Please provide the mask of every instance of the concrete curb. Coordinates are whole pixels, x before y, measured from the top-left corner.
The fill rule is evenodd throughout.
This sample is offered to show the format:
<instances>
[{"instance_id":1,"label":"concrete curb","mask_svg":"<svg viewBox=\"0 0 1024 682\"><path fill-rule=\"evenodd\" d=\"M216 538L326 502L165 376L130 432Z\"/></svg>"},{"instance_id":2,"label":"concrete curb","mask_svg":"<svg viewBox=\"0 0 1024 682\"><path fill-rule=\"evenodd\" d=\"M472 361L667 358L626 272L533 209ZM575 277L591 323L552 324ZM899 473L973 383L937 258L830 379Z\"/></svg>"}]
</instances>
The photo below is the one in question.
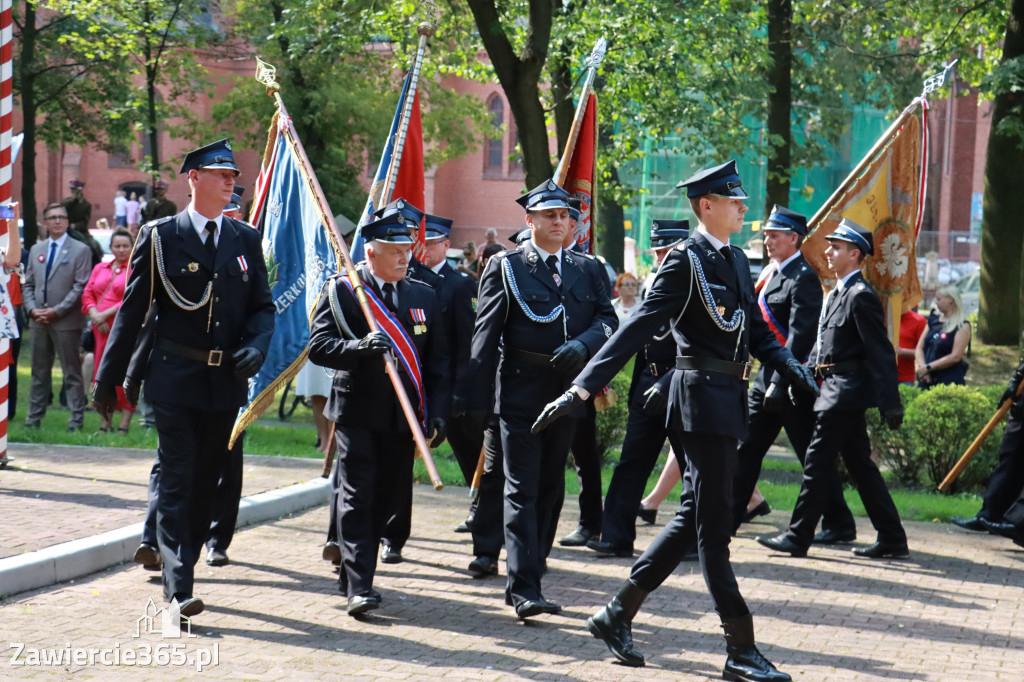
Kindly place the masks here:
<instances>
[{"instance_id":1,"label":"concrete curb","mask_svg":"<svg viewBox=\"0 0 1024 682\"><path fill-rule=\"evenodd\" d=\"M63 543L20 555L0 559L0 595L10 595L67 581L131 561L140 540L143 526L141 522L97 535ZM330 480L318 477L309 481L243 498L240 503L237 528L279 518L288 514L325 503L330 499Z\"/></svg>"}]
</instances>

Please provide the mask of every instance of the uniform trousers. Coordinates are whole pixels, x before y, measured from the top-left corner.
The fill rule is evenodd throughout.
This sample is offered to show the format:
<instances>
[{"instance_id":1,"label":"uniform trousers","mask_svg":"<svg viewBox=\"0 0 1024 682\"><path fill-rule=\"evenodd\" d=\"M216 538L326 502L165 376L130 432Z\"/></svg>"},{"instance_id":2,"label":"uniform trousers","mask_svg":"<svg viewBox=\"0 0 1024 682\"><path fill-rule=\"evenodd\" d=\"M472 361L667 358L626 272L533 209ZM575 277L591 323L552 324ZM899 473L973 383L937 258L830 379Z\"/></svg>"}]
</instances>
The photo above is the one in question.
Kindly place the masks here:
<instances>
[{"instance_id":1,"label":"uniform trousers","mask_svg":"<svg viewBox=\"0 0 1024 682\"><path fill-rule=\"evenodd\" d=\"M51 398L52 370L55 357L60 360L70 413L68 428L82 428L86 399L79 349L81 344L82 329L56 329L51 325L45 325L34 322L31 325L32 343L30 403L25 423L33 425L39 424L45 415Z\"/></svg>"},{"instance_id":2,"label":"uniform trousers","mask_svg":"<svg viewBox=\"0 0 1024 682\"><path fill-rule=\"evenodd\" d=\"M878 542L906 545L906 536L890 494L876 464L870 459L870 443L867 432L864 411L847 411L829 410L817 412L811 442L806 453L803 481L787 536L800 547L809 547L829 494L836 489L839 479L835 458L840 454L856 486L867 513L878 534Z\"/></svg>"},{"instance_id":3,"label":"uniform trousers","mask_svg":"<svg viewBox=\"0 0 1024 682\"><path fill-rule=\"evenodd\" d=\"M602 532L602 539L618 549L632 549L636 536L636 517L647 483L668 436L668 432L665 426L665 413L649 414L643 410L642 403L630 405L627 419L626 430L619 461L615 466L605 499Z\"/></svg>"},{"instance_id":4,"label":"uniform trousers","mask_svg":"<svg viewBox=\"0 0 1024 682\"><path fill-rule=\"evenodd\" d=\"M244 432L229 451L219 478L214 496L214 509L206 543L209 549L226 552L231 543L236 526L242 488ZM148 505L141 542L151 546L157 546L156 522L156 502L158 495L158 484L160 465L157 458L151 470L147 495Z\"/></svg>"},{"instance_id":5,"label":"uniform trousers","mask_svg":"<svg viewBox=\"0 0 1024 682\"><path fill-rule=\"evenodd\" d=\"M577 525L590 531L597 536L602 533L602 494L601 463L597 448L596 425L596 411L593 398L584 404L585 415L577 421L576 431L570 448L573 456L580 491L578 497L580 513Z\"/></svg>"},{"instance_id":6,"label":"uniform trousers","mask_svg":"<svg viewBox=\"0 0 1024 682\"><path fill-rule=\"evenodd\" d=\"M475 473L483 440L483 434L472 428L470 421L463 415L450 417L447 427L447 440L458 463L467 485L471 484Z\"/></svg>"},{"instance_id":7,"label":"uniform trousers","mask_svg":"<svg viewBox=\"0 0 1024 682\"><path fill-rule=\"evenodd\" d=\"M164 597L169 601L176 596L179 600L193 596L194 568L208 534L213 513L216 487L228 455L227 445L237 413L237 408L226 410L203 410L153 402L158 432L158 462L156 512L157 543L163 560Z\"/></svg>"},{"instance_id":8,"label":"uniform trousers","mask_svg":"<svg viewBox=\"0 0 1024 682\"><path fill-rule=\"evenodd\" d=\"M484 434L483 445L485 453L484 468L477 497L474 503L474 518L472 526L473 550L474 556L487 556L497 560L504 542L503 511L503 491L505 483L501 442L500 429L497 418L492 418Z\"/></svg>"},{"instance_id":9,"label":"uniform trousers","mask_svg":"<svg viewBox=\"0 0 1024 682\"><path fill-rule=\"evenodd\" d=\"M505 477L504 500L504 527L508 572L507 593L516 608L525 601L541 599L541 576L554 540L558 518L564 498L565 466L578 418L563 419L537 434L529 433L535 418L509 413L500 422Z\"/></svg>"},{"instance_id":10,"label":"uniform trousers","mask_svg":"<svg viewBox=\"0 0 1024 682\"><path fill-rule=\"evenodd\" d=\"M812 396L798 396L798 405L788 404L781 413L772 413L764 408L764 393L759 390L749 392L748 409L748 437L739 445L737 469L733 485L733 531L738 528L746 511L746 507L759 479L765 455L784 427L801 465L805 464L805 455L811 440L815 421ZM821 525L823 531L831 531L839 533L856 532L856 525L852 513L846 504L840 479L836 477L828 482L832 487L826 491Z\"/></svg>"},{"instance_id":11,"label":"uniform trousers","mask_svg":"<svg viewBox=\"0 0 1024 682\"><path fill-rule=\"evenodd\" d=\"M633 566L629 580L644 591L652 592L675 570L686 553L697 547L702 573L716 610L723 620L748 614L749 610L741 594L730 562L729 545L731 534L731 494L737 456L737 439L726 436L702 434L670 429L669 438L683 475L683 491L681 507Z\"/></svg>"},{"instance_id":12,"label":"uniform trousers","mask_svg":"<svg viewBox=\"0 0 1024 682\"><path fill-rule=\"evenodd\" d=\"M348 597L366 594L372 588L377 559L377 552L388 518L407 493L411 497L414 445L410 433L399 429L377 431L354 425L336 424L335 434L337 453L334 482L336 513L336 529L342 560L339 576L339 590Z\"/></svg>"},{"instance_id":13,"label":"uniform trousers","mask_svg":"<svg viewBox=\"0 0 1024 682\"><path fill-rule=\"evenodd\" d=\"M1005 513L1021 493L1024 486L1024 431L1022 431L1022 420L1013 413L1023 409L1015 405L1011 410L1011 416L1007 423L1000 445L998 463L993 471L987 484L979 516L991 521L1002 521Z\"/></svg>"}]
</instances>

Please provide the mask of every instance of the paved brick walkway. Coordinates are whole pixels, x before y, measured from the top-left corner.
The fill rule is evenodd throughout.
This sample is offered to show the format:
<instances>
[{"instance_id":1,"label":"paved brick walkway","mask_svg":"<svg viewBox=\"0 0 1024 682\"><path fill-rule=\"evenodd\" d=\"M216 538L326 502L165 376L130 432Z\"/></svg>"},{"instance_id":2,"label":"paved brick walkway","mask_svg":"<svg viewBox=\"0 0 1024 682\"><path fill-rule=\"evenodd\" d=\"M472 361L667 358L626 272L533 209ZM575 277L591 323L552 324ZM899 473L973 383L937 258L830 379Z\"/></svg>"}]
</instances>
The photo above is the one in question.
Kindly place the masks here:
<instances>
[{"instance_id":1,"label":"paved brick walkway","mask_svg":"<svg viewBox=\"0 0 1024 682\"><path fill-rule=\"evenodd\" d=\"M593 560L585 550L554 549L545 583L545 596L566 606L562 614L521 625L503 603L503 578L476 580L465 574L471 547L468 537L449 531L465 515L465 488L437 492L417 485L413 533L403 565L381 567L376 584L384 595L384 607L363 621L347 617L332 571L318 556L327 514L322 508L239 532L229 553L234 563L218 570L199 564L196 592L209 606L196 620L197 638L186 641L184 653L218 653L218 664L202 672L203 679L260 680L352 679L361 680L717 680L724 660L724 643L696 564L685 564L646 602L633 633L649 667L633 670L613 664L605 647L586 632L583 621L622 583L631 561L624 559ZM1024 680L1024 608L1022 602L1024 552L1001 538L971 534L938 524L908 523L913 559L903 562L856 559L847 548L813 550L809 559L773 556L750 538L783 525L789 518L777 512L764 524L747 526L733 545L736 570L753 613L762 651L797 680ZM149 598L161 606L159 581L128 565L70 584L13 596L0 607L0 677L24 679L181 679L191 674L181 667L107 667L87 664L11 669L9 642L22 642L29 648L57 647L138 649L169 642L152 633L132 638ZM568 502L561 532L573 529L575 503ZM641 526L638 545L646 545L660 527ZM869 523L860 519L861 538L871 537Z\"/></svg>"},{"instance_id":2,"label":"paved brick walkway","mask_svg":"<svg viewBox=\"0 0 1024 682\"><path fill-rule=\"evenodd\" d=\"M17 459L0 472L0 518L3 522L3 530L0 534L0 558L11 556L130 525L142 521L145 517L147 484L155 453L151 450L44 445L11 444L9 454ZM246 456L244 464L243 495L249 495L309 480L320 474L321 464L318 460L278 457Z\"/></svg>"}]
</instances>

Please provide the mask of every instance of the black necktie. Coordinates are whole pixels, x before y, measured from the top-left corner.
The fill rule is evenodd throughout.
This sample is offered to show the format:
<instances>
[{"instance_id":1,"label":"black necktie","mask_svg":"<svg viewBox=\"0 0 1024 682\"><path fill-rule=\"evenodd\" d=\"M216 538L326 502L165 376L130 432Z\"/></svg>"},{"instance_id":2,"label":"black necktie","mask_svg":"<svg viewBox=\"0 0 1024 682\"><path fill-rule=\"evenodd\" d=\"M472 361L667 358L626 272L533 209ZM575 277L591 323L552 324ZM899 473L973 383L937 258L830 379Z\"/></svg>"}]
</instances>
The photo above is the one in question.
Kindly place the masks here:
<instances>
[{"instance_id":1,"label":"black necktie","mask_svg":"<svg viewBox=\"0 0 1024 682\"><path fill-rule=\"evenodd\" d=\"M546 258L545 262L552 275L553 278L557 286L561 287L561 279L558 270L558 257L553 254Z\"/></svg>"},{"instance_id":2,"label":"black necktie","mask_svg":"<svg viewBox=\"0 0 1024 682\"><path fill-rule=\"evenodd\" d=\"M397 308L395 298L395 287L393 283L389 282L385 282L382 287L382 291L384 295L384 302L389 311L393 313L397 313Z\"/></svg>"},{"instance_id":3,"label":"black necktie","mask_svg":"<svg viewBox=\"0 0 1024 682\"><path fill-rule=\"evenodd\" d=\"M215 236L216 235L217 225L215 221L208 221L206 225L206 229L208 233L205 243L205 247L209 255L212 263L216 253Z\"/></svg>"},{"instance_id":4,"label":"black necktie","mask_svg":"<svg viewBox=\"0 0 1024 682\"><path fill-rule=\"evenodd\" d=\"M731 250L731 246L727 244L722 248L720 252L725 259L729 266L735 270L735 256Z\"/></svg>"}]
</instances>

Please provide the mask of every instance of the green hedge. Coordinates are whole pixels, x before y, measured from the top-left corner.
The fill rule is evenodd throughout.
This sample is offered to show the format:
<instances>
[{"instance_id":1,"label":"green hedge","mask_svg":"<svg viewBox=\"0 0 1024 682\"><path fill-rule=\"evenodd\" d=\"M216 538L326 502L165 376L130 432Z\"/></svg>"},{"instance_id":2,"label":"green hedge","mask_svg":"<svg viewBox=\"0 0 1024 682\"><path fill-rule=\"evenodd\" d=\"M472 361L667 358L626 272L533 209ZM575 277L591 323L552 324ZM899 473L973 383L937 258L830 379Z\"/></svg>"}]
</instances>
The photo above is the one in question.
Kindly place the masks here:
<instances>
[{"instance_id":1,"label":"green hedge","mask_svg":"<svg viewBox=\"0 0 1024 682\"><path fill-rule=\"evenodd\" d=\"M949 472L997 409L997 402L1003 389L998 386L979 388L946 384L924 391L915 387L901 386L900 391L906 417L899 431L891 431L883 424L877 410L869 410L867 414L868 427L873 449L902 485L935 488ZM982 492L995 463L1004 425L1000 423L951 488L950 492Z\"/></svg>"}]
</instances>

